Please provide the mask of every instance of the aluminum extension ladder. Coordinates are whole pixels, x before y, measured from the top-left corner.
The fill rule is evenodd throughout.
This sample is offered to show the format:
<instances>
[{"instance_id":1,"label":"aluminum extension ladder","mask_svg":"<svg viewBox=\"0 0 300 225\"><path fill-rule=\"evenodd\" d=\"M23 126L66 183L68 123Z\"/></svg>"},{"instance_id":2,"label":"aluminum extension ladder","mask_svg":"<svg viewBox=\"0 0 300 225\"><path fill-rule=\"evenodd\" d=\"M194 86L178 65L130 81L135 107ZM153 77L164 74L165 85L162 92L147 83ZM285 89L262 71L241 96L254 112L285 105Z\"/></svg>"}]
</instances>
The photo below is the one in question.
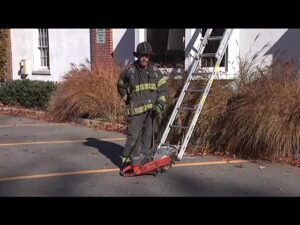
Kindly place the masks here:
<instances>
[{"instance_id":1,"label":"aluminum extension ladder","mask_svg":"<svg viewBox=\"0 0 300 225\"><path fill-rule=\"evenodd\" d=\"M178 128L188 130L185 134L183 143L181 145L178 150L177 159L181 160L187 147L197 121L200 114L204 105L205 101L210 90L213 82L216 75L219 71L219 67L222 59L226 50L230 37L232 33L233 29L225 29L225 30L222 36L211 36L213 29L207 29L205 34L201 40L200 44L196 50L196 54L193 61L183 88L170 118L161 139L159 146L165 145L168 136L171 128ZM216 60L214 67L208 78L206 86L204 90L194 89L189 88L192 80L195 80L195 72L199 66L202 58L215 58ZM178 112L183 110L187 110L194 111L193 118L188 126L175 125L173 124L178 114ZM203 92L203 93L197 104L197 107L193 108L185 107L181 107L183 102L184 98L188 92ZM219 47L215 53L203 53L209 41L220 41Z\"/></svg>"}]
</instances>

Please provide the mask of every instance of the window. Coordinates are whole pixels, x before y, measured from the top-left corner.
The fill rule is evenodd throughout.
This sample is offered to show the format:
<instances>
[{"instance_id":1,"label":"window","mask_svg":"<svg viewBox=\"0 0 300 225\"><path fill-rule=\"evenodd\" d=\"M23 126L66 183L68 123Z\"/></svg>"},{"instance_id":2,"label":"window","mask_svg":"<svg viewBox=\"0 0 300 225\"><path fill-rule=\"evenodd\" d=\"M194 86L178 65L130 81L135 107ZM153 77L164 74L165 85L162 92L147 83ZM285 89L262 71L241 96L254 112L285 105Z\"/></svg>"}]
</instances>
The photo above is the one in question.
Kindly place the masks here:
<instances>
[{"instance_id":1,"label":"window","mask_svg":"<svg viewBox=\"0 0 300 225\"><path fill-rule=\"evenodd\" d=\"M217 51L220 44L220 40L218 41L214 41L208 42L206 47L203 53L214 53ZM204 58L206 59L202 59L202 67L212 67L214 66L216 62L216 58ZM227 58L228 52L228 46L227 48L220 64L220 67L225 67L227 71L227 66L228 62ZM223 36L225 29L213 29L211 36ZM202 38L205 34L207 29L202 29Z\"/></svg>"},{"instance_id":2,"label":"window","mask_svg":"<svg viewBox=\"0 0 300 225\"><path fill-rule=\"evenodd\" d=\"M38 29L38 38L39 44L38 48L40 52L40 67L44 69L49 69L49 42L48 33L48 29Z\"/></svg>"},{"instance_id":3,"label":"window","mask_svg":"<svg viewBox=\"0 0 300 225\"><path fill-rule=\"evenodd\" d=\"M152 60L153 62L158 64L162 67L168 67L166 68L176 67L180 65L184 66L185 54L185 29L147 29L147 35L146 39L152 46L155 55Z\"/></svg>"}]
</instances>

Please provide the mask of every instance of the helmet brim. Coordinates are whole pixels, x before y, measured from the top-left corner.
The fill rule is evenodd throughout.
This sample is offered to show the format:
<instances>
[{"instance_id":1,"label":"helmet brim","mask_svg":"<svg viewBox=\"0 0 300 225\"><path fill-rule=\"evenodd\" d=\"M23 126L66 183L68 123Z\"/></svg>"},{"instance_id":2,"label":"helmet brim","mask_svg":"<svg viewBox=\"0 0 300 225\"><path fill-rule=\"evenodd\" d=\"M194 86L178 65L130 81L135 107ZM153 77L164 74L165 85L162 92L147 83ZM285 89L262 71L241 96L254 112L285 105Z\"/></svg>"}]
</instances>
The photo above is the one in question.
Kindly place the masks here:
<instances>
[{"instance_id":1,"label":"helmet brim","mask_svg":"<svg viewBox=\"0 0 300 225\"><path fill-rule=\"evenodd\" d=\"M144 53L133 52L133 55L138 58L140 56L138 55L144 54L148 54L152 56L155 55L153 52L142 52Z\"/></svg>"}]
</instances>

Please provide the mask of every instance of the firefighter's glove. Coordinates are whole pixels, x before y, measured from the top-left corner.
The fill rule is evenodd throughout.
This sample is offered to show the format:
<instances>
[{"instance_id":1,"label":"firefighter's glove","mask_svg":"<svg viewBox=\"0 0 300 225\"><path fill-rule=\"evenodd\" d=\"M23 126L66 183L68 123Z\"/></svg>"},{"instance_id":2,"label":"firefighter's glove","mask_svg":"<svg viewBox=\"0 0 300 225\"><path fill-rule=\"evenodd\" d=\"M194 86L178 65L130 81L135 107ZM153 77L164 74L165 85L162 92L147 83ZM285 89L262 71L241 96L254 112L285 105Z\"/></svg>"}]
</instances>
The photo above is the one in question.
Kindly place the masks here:
<instances>
[{"instance_id":1,"label":"firefighter's glove","mask_svg":"<svg viewBox=\"0 0 300 225\"><path fill-rule=\"evenodd\" d=\"M152 118L160 118L162 117L163 107L161 104L157 103L158 104L155 104L152 110Z\"/></svg>"}]
</instances>

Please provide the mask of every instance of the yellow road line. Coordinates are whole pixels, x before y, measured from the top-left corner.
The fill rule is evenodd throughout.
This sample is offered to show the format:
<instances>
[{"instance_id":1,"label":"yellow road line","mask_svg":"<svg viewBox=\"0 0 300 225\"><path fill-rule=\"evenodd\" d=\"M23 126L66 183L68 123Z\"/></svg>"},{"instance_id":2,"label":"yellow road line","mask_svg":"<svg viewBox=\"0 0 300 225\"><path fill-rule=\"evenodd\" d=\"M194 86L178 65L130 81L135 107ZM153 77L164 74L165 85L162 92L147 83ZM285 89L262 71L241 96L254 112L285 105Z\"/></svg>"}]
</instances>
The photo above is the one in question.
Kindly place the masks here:
<instances>
[{"instance_id":1,"label":"yellow road line","mask_svg":"<svg viewBox=\"0 0 300 225\"><path fill-rule=\"evenodd\" d=\"M71 143L75 143L90 142L90 140L67 140L63 141L48 141L34 142L30 142L12 143L6 143L0 144L0 148L2 146L11 146L28 145L32 145L49 144L60 144ZM109 138L105 139L99 139L99 141L115 141L126 140L126 138ZM97 141L97 140L98 139L94 140Z\"/></svg>"},{"instance_id":2,"label":"yellow road line","mask_svg":"<svg viewBox=\"0 0 300 225\"><path fill-rule=\"evenodd\" d=\"M22 176L10 177L6 177L0 178L0 182L3 181L21 180L30 179L46 178L51 177L64 176L75 175L90 174L99 173L112 172L116 172L120 170L118 169L100 169L98 170L78 171L70 172L53 173L34 175Z\"/></svg>"},{"instance_id":3,"label":"yellow road line","mask_svg":"<svg viewBox=\"0 0 300 225\"><path fill-rule=\"evenodd\" d=\"M63 176L77 175L90 174L106 173L113 172L119 172L119 168L111 168L107 169L90 170L80 171L67 172L53 173L44 174L30 175L25 176L5 177L0 178L0 182L7 181L23 180L34 179L45 178ZM234 160L232 161L217 161L203 162L187 163L183 163L177 164L173 167L181 167L200 166L213 165L224 164L245 163L249 161L241 160Z\"/></svg>"},{"instance_id":4,"label":"yellow road line","mask_svg":"<svg viewBox=\"0 0 300 225\"><path fill-rule=\"evenodd\" d=\"M196 166L213 165L221 164L234 163L245 163L249 161L243 160L235 160L233 161L212 161L204 162L188 163L183 163L174 165L174 167L183 167Z\"/></svg>"},{"instance_id":5,"label":"yellow road line","mask_svg":"<svg viewBox=\"0 0 300 225\"><path fill-rule=\"evenodd\" d=\"M48 124L14 124L0 125L0 128L11 127L24 127L39 126L57 126L64 125L68 125L68 124L52 123Z\"/></svg>"}]
</instances>

